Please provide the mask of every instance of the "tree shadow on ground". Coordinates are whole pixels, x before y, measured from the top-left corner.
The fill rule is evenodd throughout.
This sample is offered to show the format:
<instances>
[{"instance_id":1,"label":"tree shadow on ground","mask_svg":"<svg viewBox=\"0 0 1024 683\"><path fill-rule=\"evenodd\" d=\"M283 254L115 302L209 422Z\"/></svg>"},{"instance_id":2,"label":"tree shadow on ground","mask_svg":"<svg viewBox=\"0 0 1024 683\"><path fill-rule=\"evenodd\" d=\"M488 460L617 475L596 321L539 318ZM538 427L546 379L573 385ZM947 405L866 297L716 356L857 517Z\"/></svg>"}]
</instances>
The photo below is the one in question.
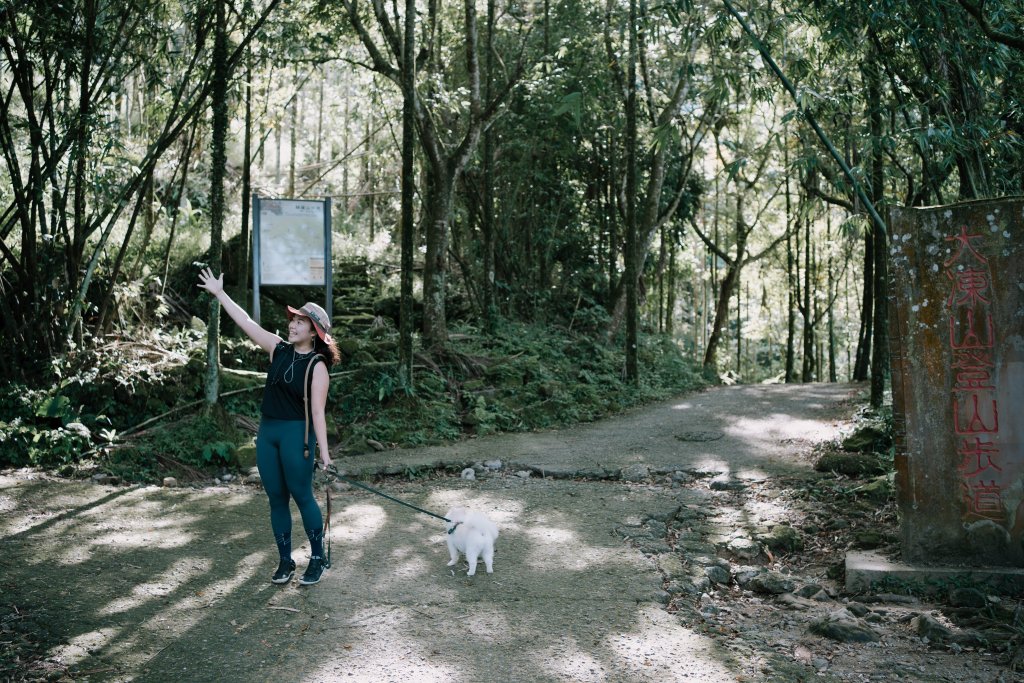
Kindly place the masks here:
<instances>
[{"instance_id":1,"label":"tree shadow on ground","mask_svg":"<svg viewBox=\"0 0 1024 683\"><path fill-rule=\"evenodd\" d=\"M441 524L359 490L336 495L333 541L334 564L317 587L273 586L267 581L276 563L263 493L252 489L167 490L153 487L113 492L89 485L44 480L16 485L4 476L0 489L12 518L37 513L48 520L7 538L0 563L4 601L20 610L44 610L56 620L39 649L46 660L21 673L28 678L58 669L88 680L182 680L423 681L736 680L729 653L683 627L658 604L661 578L655 565L611 532L620 523L654 505L670 505L645 488L609 483L496 478L471 484L455 479L401 485L398 491L416 504L442 512L454 502L487 511L501 528L494 574L466 577L464 564L450 569ZM295 549L301 572L309 548Z\"/></svg>"}]
</instances>

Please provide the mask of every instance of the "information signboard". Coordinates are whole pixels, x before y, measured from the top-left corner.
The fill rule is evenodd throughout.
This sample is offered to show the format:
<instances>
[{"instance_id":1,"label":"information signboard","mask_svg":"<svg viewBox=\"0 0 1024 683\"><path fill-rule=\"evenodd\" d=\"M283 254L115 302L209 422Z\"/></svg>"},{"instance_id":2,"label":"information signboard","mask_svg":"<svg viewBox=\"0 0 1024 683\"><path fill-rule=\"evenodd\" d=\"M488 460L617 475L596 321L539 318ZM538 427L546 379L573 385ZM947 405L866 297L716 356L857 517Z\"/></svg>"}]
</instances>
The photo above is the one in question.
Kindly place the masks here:
<instances>
[{"instance_id":1,"label":"information signboard","mask_svg":"<svg viewBox=\"0 0 1024 683\"><path fill-rule=\"evenodd\" d=\"M273 199L253 195L253 252L254 286L253 319L259 323L259 292L261 286L282 285L324 286L326 290L326 310L329 316L332 312L331 233L331 209L330 198L321 200Z\"/></svg>"}]
</instances>

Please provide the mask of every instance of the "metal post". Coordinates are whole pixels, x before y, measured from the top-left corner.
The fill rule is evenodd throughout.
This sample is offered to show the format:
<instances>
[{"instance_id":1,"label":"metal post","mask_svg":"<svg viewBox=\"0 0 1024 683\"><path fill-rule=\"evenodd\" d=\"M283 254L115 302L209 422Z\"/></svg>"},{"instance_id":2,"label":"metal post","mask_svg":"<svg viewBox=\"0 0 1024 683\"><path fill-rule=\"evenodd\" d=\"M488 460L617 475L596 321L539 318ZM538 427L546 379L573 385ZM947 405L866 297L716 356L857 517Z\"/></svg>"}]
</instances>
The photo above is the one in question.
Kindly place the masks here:
<instances>
[{"instance_id":1,"label":"metal post","mask_svg":"<svg viewBox=\"0 0 1024 683\"><path fill-rule=\"evenodd\" d=\"M260 197L256 194L252 194L252 224L253 256L253 297L252 316L255 323L260 324L260 288L261 270L260 265L261 261L260 254Z\"/></svg>"},{"instance_id":2,"label":"metal post","mask_svg":"<svg viewBox=\"0 0 1024 683\"><path fill-rule=\"evenodd\" d=\"M326 303L325 307L329 321L332 317L333 297L332 247L332 230L331 197L327 196L324 200L324 228L325 250L325 264L324 271L326 290Z\"/></svg>"}]
</instances>

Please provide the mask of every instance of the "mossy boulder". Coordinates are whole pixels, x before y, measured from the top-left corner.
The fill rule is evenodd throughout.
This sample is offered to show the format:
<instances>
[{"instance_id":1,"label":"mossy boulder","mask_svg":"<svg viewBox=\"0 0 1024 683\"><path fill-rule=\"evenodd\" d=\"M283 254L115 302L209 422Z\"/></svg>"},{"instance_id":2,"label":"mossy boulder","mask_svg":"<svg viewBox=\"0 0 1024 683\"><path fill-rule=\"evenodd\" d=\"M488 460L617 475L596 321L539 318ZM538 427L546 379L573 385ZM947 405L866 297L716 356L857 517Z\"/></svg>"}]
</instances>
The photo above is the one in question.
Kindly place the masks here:
<instances>
[{"instance_id":1,"label":"mossy boulder","mask_svg":"<svg viewBox=\"0 0 1024 683\"><path fill-rule=\"evenodd\" d=\"M842 442L843 450L859 453L865 453L885 451L892 445L891 435L881 428L873 425L866 425L859 428Z\"/></svg>"},{"instance_id":2,"label":"mossy boulder","mask_svg":"<svg viewBox=\"0 0 1024 683\"><path fill-rule=\"evenodd\" d=\"M256 465L256 451L255 442L253 441L237 447L235 451L235 460L238 467L241 471L246 471Z\"/></svg>"},{"instance_id":3,"label":"mossy boulder","mask_svg":"<svg viewBox=\"0 0 1024 683\"><path fill-rule=\"evenodd\" d=\"M893 485L888 476L883 475L875 478L870 481L863 486L855 490L858 495L871 501L880 504L884 503L889 500L893 493Z\"/></svg>"}]
</instances>

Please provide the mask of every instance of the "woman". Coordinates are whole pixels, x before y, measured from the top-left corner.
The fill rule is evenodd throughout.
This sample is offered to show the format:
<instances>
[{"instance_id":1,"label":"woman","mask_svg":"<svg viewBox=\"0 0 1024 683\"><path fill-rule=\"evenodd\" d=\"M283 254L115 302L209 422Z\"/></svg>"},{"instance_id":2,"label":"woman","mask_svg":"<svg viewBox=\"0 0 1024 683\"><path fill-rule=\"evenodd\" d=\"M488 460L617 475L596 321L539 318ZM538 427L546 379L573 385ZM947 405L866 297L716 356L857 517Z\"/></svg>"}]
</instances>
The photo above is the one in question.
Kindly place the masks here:
<instances>
[{"instance_id":1,"label":"woman","mask_svg":"<svg viewBox=\"0 0 1024 683\"><path fill-rule=\"evenodd\" d=\"M312 485L317 444L322 464L326 469L331 463L328 447L325 411L329 380L328 368L341 358L336 344L328 333L331 326L323 307L308 302L298 309L288 307L288 341L259 326L223 289L223 274L215 278L208 267L200 273L200 286L216 298L228 314L250 339L271 356L261 410L262 416L256 442L257 466L270 503L271 523L281 561L271 580L275 584L289 583L297 567L291 556L291 533L292 521L289 499L295 499L311 548L310 561L299 583L304 586L318 583L327 565L323 544L323 517L314 496ZM312 433L308 433L305 398L308 394ZM303 386L309 374L312 382Z\"/></svg>"}]
</instances>

